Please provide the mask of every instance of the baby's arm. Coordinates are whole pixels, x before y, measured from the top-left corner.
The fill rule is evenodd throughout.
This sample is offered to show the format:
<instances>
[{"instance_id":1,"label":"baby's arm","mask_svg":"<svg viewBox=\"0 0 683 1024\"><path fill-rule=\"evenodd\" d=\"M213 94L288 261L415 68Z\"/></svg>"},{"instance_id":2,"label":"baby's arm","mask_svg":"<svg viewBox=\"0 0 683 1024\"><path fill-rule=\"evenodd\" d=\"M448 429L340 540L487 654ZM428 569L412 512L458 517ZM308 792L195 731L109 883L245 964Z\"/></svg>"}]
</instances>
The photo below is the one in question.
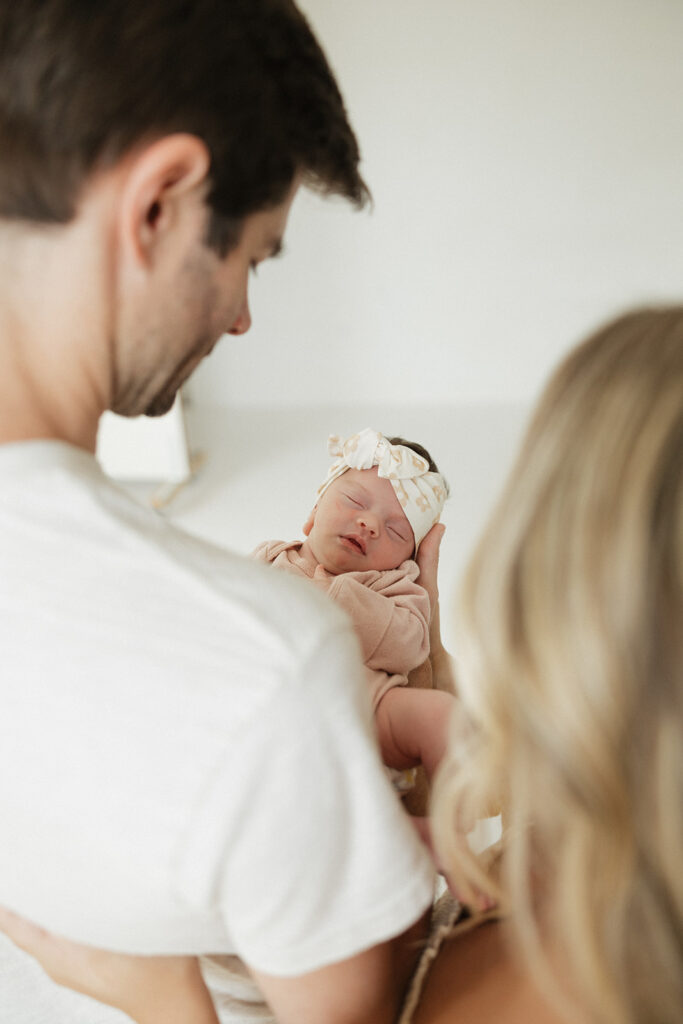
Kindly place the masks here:
<instances>
[{"instance_id":1,"label":"baby's arm","mask_svg":"<svg viewBox=\"0 0 683 1024\"><path fill-rule=\"evenodd\" d=\"M383 572L351 573L335 576L329 587L329 594L351 617L361 644L364 662L371 669L378 669L388 673L406 675L429 656L429 630L430 608L426 590L410 577L418 573L413 564L413 574L398 570Z\"/></svg>"},{"instance_id":2,"label":"baby's arm","mask_svg":"<svg viewBox=\"0 0 683 1024\"><path fill-rule=\"evenodd\" d=\"M448 693L436 690L418 690L402 687L395 687L387 692L380 702L375 714L376 725L383 761L391 767L402 769L422 763L430 780L446 751L450 729L451 717L458 705L458 700ZM433 856L438 870L448 878L448 873L440 862L432 840L431 823L427 817L411 817L412 822ZM496 901L474 889L466 894L459 893L449 881L452 892L460 901L470 903L480 911L490 910ZM462 841L466 842L466 830L463 826Z\"/></svg>"},{"instance_id":3,"label":"baby's arm","mask_svg":"<svg viewBox=\"0 0 683 1024\"><path fill-rule=\"evenodd\" d=\"M422 764L430 780L448 747L449 723L457 701L452 695L438 690L420 690L407 687L393 687L381 699L375 713L375 721L383 762L389 766L400 770Z\"/></svg>"}]
</instances>

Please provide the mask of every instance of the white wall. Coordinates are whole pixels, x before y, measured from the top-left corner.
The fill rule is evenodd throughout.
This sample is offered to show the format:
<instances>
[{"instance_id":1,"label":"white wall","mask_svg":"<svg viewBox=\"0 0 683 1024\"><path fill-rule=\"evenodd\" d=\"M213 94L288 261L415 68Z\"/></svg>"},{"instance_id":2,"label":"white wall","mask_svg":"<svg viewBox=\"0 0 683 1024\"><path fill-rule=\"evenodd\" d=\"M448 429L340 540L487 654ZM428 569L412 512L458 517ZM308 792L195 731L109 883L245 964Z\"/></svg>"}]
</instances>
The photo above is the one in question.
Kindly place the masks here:
<instances>
[{"instance_id":1,"label":"white wall","mask_svg":"<svg viewBox=\"0 0 683 1024\"><path fill-rule=\"evenodd\" d=\"M683 286L683 3L674 0L301 0L338 76L364 155L364 171L375 198L374 213L355 214L344 204L302 195L292 213L285 260L262 268L251 289L255 325L246 339L225 339L195 377L191 393L200 403L215 402L232 406L324 404L328 401L394 403L525 401L535 393L560 352L605 316L636 301L680 297Z\"/></svg>"}]
</instances>

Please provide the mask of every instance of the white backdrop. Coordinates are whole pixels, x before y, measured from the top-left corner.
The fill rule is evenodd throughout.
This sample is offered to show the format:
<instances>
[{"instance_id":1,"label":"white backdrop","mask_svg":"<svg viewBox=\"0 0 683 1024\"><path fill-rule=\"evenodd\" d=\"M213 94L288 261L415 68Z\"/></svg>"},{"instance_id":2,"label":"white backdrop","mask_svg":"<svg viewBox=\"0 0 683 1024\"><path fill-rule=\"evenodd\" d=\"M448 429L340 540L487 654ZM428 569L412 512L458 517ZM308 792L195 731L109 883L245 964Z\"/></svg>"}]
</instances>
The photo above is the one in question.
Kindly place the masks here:
<instances>
[{"instance_id":1,"label":"white backdrop","mask_svg":"<svg viewBox=\"0 0 683 1024\"><path fill-rule=\"evenodd\" d=\"M674 0L301 0L338 76L364 155L364 173L376 199L373 213L355 214L344 204L302 195L294 208L283 261L264 266L252 286L253 329L244 339L226 338L194 377L191 394L199 404L216 403L236 407L325 405L327 401L400 405L525 402L535 393L562 351L606 316L636 302L680 298L683 287L683 2Z\"/></svg>"}]
</instances>

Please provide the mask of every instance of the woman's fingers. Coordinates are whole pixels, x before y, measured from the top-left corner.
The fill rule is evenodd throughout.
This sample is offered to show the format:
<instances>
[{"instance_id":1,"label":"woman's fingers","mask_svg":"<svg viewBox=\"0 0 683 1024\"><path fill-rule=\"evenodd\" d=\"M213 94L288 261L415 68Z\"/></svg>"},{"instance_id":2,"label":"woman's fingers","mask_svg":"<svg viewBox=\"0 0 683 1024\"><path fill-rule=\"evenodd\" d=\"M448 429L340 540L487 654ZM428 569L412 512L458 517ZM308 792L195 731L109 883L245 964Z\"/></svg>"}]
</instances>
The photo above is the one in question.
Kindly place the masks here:
<instances>
[{"instance_id":1,"label":"woman's fingers","mask_svg":"<svg viewBox=\"0 0 683 1024\"><path fill-rule=\"evenodd\" d=\"M439 549L445 530L445 526L440 523L436 523L425 536L420 545L417 556L417 562L420 568L421 572L433 571L435 573L438 567Z\"/></svg>"},{"instance_id":2,"label":"woman's fingers","mask_svg":"<svg viewBox=\"0 0 683 1024\"><path fill-rule=\"evenodd\" d=\"M431 529L421 542L417 555L417 563L420 571L419 582L425 589L429 595L431 607L433 613L438 601L438 583L437 579L439 558L439 548L446 528L438 522Z\"/></svg>"}]
</instances>

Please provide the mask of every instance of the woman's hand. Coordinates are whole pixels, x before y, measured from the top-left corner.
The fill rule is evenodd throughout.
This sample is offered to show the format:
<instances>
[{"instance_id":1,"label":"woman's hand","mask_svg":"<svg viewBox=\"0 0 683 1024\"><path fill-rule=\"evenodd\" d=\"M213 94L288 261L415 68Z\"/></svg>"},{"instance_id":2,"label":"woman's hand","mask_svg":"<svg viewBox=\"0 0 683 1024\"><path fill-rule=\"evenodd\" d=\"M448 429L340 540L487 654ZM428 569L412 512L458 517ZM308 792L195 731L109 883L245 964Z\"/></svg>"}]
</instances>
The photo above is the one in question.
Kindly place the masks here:
<instances>
[{"instance_id":1,"label":"woman's hand","mask_svg":"<svg viewBox=\"0 0 683 1024\"><path fill-rule=\"evenodd\" d=\"M437 689L457 695L452 659L443 645L440 626L440 613L438 583L438 570L440 546L445 530L444 524L436 523L421 542L417 556L417 563L420 570L419 583L427 591L430 601L431 614L430 623L430 660L432 665L433 685Z\"/></svg>"},{"instance_id":2,"label":"woman's hand","mask_svg":"<svg viewBox=\"0 0 683 1024\"><path fill-rule=\"evenodd\" d=\"M444 524L436 523L425 536L420 544L416 559L420 571L419 578L419 583L426 590L430 600L430 605L432 612L432 618L438 606L439 595L438 590L438 569L440 545L445 531Z\"/></svg>"},{"instance_id":3,"label":"woman's hand","mask_svg":"<svg viewBox=\"0 0 683 1024\"><path fill-rule=\"evenodd\" d=\"M141 1024L219 1024L210 996L201 976L197 959L189 956L137 956L111 952L75 943L50 933L4 908L0 908L0 928L16 945L35 958L55 982L122 1011Z\"/></svg>"}]
</instances>

